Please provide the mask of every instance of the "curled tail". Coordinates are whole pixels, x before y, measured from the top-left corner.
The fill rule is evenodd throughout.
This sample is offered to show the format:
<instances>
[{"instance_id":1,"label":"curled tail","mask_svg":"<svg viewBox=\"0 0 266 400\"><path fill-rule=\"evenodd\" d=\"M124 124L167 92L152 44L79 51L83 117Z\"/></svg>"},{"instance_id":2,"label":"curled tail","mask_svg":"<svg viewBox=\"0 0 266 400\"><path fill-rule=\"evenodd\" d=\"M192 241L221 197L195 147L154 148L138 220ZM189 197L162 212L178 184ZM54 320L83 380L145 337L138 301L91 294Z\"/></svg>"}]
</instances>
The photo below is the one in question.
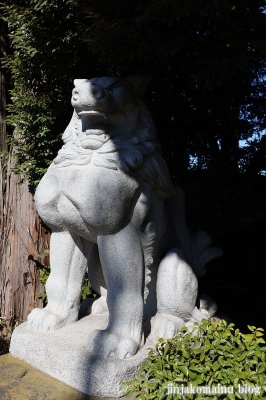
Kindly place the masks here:
<instances>
[{"instance_id":1,"label":"curled tail","mask_svg":"<svg viewBox=\"0 0 266 400\"><path fill-rule=\"evenodd\" d=\"M206 272L205 266L209 261L222 255L223 253L220 248L211 246L212 240L209 234L203 230L199 230L193 233L191 232L186 223L185 212L185 199L184 192L180 187L175 186L176 197L169 202L169 210L174 222L176 232L179 246L182 250L186 261L191 266L197 277L204 276Z\"/></svg>"}]
</instances>

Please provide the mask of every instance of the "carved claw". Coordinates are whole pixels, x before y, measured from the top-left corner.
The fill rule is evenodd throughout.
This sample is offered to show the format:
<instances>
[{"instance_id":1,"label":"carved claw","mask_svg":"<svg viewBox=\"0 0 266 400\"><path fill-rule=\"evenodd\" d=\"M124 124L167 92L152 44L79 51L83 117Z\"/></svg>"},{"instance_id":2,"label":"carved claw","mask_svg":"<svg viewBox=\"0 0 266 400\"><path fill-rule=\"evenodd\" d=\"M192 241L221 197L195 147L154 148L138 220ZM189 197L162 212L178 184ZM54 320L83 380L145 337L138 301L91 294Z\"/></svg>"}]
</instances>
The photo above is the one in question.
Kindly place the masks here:
<instances>
[{"instance_id":1,"label":"carved claw","mask_svg":"<svg viewBox=\"0 0 266 400\"><path fill-rule=\"evenodd\" d=\"M27 322L29 327L34 330L44 330L42 331L56 330L64 326L72 323L77 320L76 314L70 314L67 316L61 316L57 315L46 308L42 309L36 307L28 316Z\"/></svg>"},{"instance_id":2,"label":"carved claw","mask_svg":"<svg viewBox=\"0 0 266 400\"><path fill-rule=\"evenodd\" d=\"M154 343L156 343L157 342L159 338L171 338L176 335L178 331L181 327L185 325L185 322L180 318L175 316L164 314L156 314L151 320L151 332L148 338Z\"/></svg>"},{"instance_id":3,"label":"carved claw","mask_svg":"<svg viewBox=\"0 0 266 400\"><path fill-rule=\"evenodd\" d=\"M132 339L127 337L123 337L117 334L110 332L106 330L94 330L89 336L88 350L94 354L102 357L109 358L114 358L123 359L131 357L138 351L139 345Z\"/></svg>"},{"instance_id":4,"label":"carved claw","mask_svg":"<svg viewBox=\"0 0 266 400\"><path fill-rule=\"evenodd\" d=\"M207 310L209 314L210 317L212 317L216 314L217 310L217 305L208 295L203 293L203 294L200 295L200 311L205 310Z\"/></svg>"}]
</instances>

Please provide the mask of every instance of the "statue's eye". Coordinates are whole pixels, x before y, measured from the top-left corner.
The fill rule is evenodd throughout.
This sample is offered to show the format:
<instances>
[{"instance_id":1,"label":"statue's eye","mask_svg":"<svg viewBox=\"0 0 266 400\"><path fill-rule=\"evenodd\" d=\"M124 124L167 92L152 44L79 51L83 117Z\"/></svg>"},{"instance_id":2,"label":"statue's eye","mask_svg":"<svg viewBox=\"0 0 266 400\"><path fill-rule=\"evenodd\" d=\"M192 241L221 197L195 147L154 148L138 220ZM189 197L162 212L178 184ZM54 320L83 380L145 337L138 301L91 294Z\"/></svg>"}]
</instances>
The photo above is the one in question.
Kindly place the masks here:
<instances>
[{"instance_id":1,"label":"statue's eye","mask_svg":"<svg viewBox=\"0 0 266 400\"><path fill-rule=\"evenodd\" d=\"M121 88L121 85L117 83L113 83L113 84L107 87L106 90L110 92L112 92L119 88L120 86Z\"/></svg>"}]
</instances>

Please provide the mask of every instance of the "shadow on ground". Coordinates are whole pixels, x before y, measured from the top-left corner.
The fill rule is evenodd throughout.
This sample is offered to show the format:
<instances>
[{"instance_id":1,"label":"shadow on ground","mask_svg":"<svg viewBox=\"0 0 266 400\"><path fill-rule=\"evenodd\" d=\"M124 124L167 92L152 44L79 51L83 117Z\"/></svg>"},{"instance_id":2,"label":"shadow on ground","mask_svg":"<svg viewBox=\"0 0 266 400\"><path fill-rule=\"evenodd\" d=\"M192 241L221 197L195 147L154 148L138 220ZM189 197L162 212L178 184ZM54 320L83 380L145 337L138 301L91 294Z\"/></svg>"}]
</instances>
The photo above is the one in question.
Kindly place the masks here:
<instances>
[{"instance_id":1,"label":"shadow on ground","mask_svg":"<svg viewBox=\"0 0 266 400\"><path fill-rule=\"evenodd\" d=\"M3 400L81 400L98 400L99 398L86 395L68 386L30 366L30 365L13 357L9 354L0 356L0 399Z\"/></svg>"}]
</instances>

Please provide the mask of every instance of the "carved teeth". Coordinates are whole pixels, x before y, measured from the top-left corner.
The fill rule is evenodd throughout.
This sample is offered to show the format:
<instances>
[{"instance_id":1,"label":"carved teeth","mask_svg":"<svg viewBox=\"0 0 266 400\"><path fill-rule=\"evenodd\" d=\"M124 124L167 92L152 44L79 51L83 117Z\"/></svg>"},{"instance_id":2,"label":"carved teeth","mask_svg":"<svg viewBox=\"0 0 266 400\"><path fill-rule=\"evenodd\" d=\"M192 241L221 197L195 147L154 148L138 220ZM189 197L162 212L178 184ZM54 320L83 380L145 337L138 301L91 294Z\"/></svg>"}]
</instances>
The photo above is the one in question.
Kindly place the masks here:
<instances>
[{"instance_id":1,"label":"carved teeth","mask_svg":"<svg viewBox=\"0 0 266 400\"><path fill-rule=\"evenodd\" d=\"M91 115L100 115L104 117L104 119L107 119L108 117L108 113L103 111L98 111L93 110L89 111L82 111L77 114L81 117L83 116L87 116L89 117Z\"/></svg>"}]
</instances>

